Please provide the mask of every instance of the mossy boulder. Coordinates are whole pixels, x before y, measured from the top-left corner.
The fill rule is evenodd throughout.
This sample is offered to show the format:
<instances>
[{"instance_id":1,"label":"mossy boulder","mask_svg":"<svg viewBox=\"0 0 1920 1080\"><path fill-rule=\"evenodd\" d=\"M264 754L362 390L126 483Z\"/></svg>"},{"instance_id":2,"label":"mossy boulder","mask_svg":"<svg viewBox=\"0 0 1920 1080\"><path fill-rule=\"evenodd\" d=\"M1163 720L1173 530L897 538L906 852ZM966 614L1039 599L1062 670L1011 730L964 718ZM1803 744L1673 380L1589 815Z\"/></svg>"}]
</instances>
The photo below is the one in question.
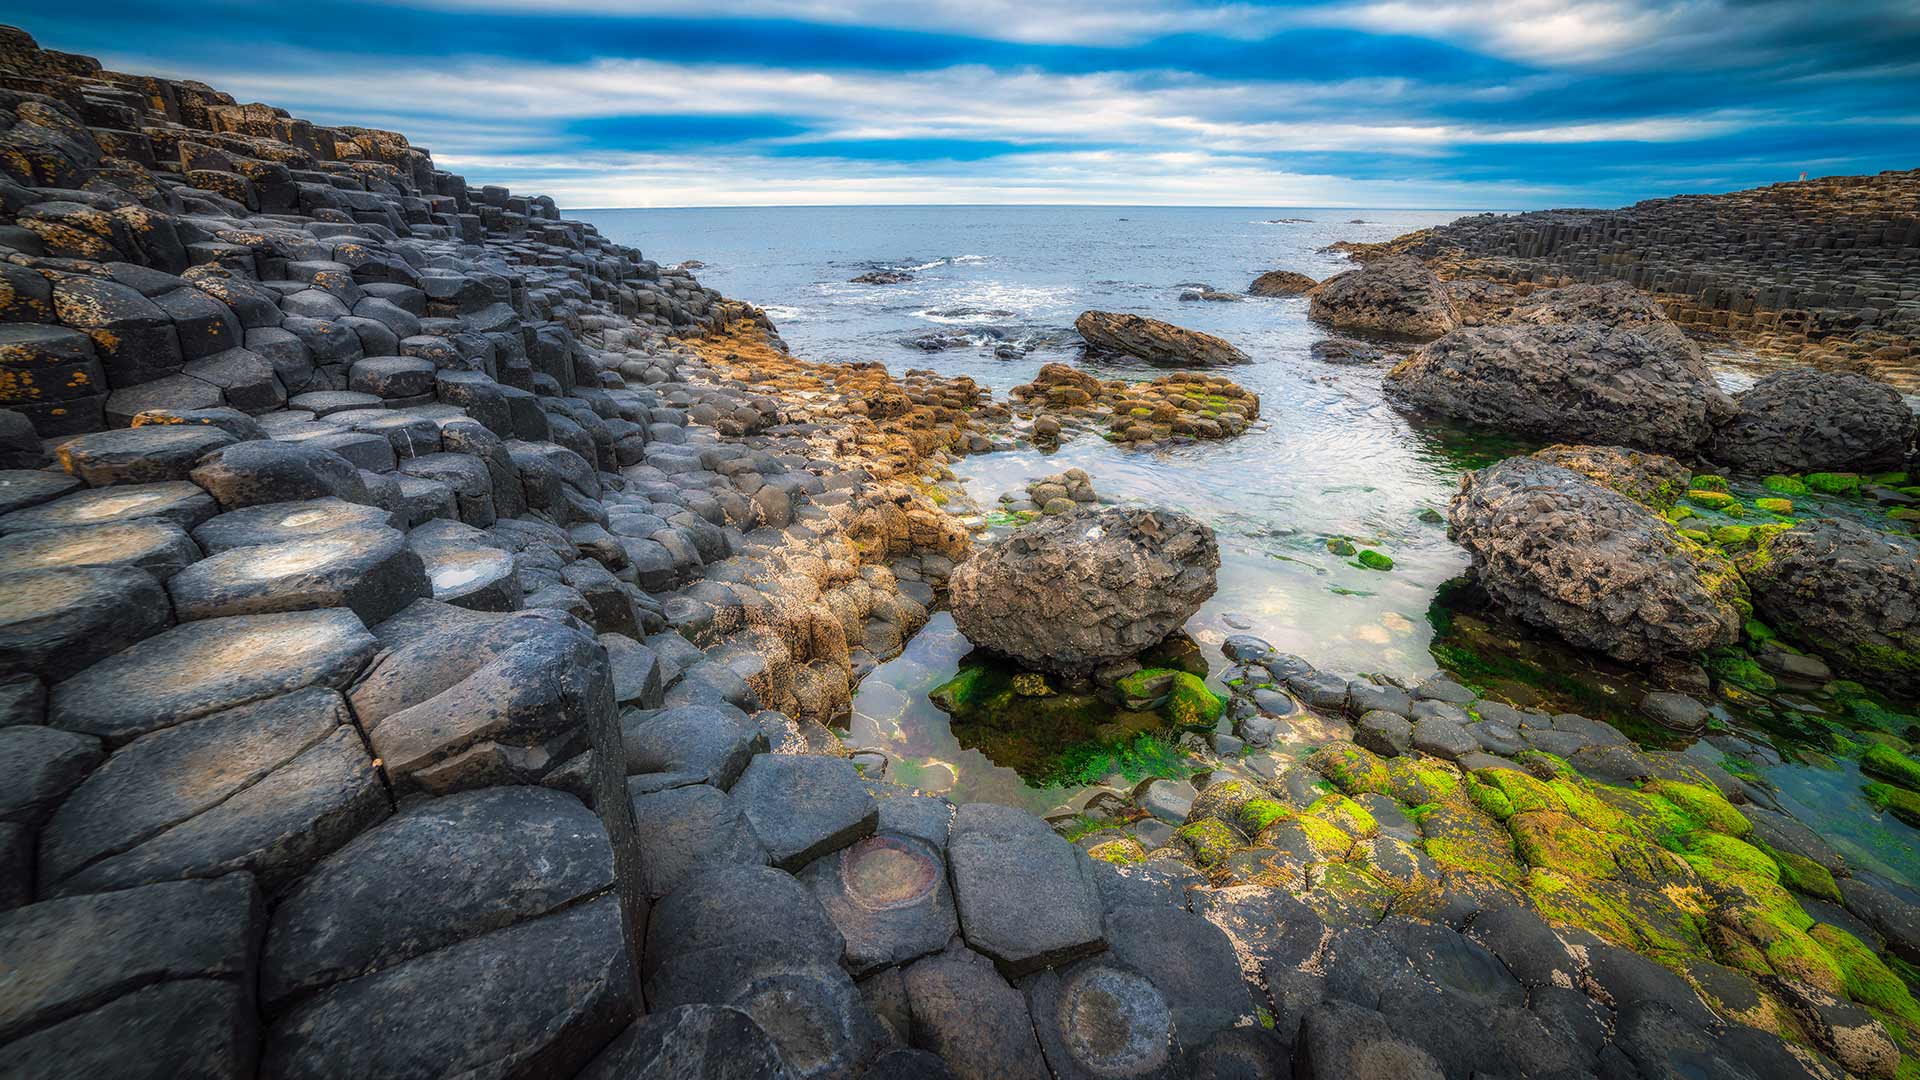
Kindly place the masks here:
<instances>
[{"instance_id":1,"label":"mossy boulder","mask_svg":"<svg viewBox=\"0 0 1920 1080\"><path fill-rule=\"evenodd\" d=\"M1086 850L1089 857L1117 865L1128 865L1145 861L1147 853L1143 845L1135 838L1128 837L1106 841Z\"/></svg>"},{"instance_id":2,"label":"mossy boulder","mask_svg":"<svg viewBox=\"0 0 1920 1080\"><path fill-rule=\"evenodd\" d=\"M1209 818L1188 823L1175 831L1175 839L1188 850L1195 863L1203 869L1209 869L1222 865L1242 844L1242 837L1228 825L1216 819Z\"/></svg>"},{"instance_id":3,"label":"mossy boulder","mask_svg":"<svg viewBox=\"0 0 1920 1080\"><path fill-rule=\"evenodd\" d=\"M1360 549L1355 561L1364 568L1377 571L1389 571L1393 569L1394 563L1391 557L1372 549Z\"/></svg>"},{"instance_id":4,"label":"mossy boulder","mask_svg":"<svg viewBox=\"0 0 1920 1080\"><path fill-rule=\"evenodd\" d=\"M1507 822L1520 857L1530 866L1581 877L1610 877L1616 874L1612 839L1609 835L1585 826L1570 815L1558 811L1536 810L1516 814Z\"/></svg>"},{"instance_id":5,"label":"mossy boulder","mask_svg":"<svg viewBox=\"0 0 1920 1080\"><path fill-rule=\"evenodd\" d=\"M1703 829L1736 837L1744 837L1752 834L1753 826L1733 805L1709 785L1662 779L1648 781L1642 790L1663 803L1671 812L1663 815L1662 830L1669 837L1679 839Z\"/></svg>"},{"instance_id":6,"label":"mossy boulder","mask_svg":"<svg viewBox=\"0 0 1920 1080\"><path fill-rule=\"evenodd\" d=\"M1383 759L1363 748L1351 743L1335 743L1320 748L1307 757L1307 765L1326 778L1342 792L1350 796L1365 792L1388 794L1391 784L1390 776Z\"/></svg>"},{"instance_id":7,"label":"mossy boulder","mask_svg":"<svg viewBox=\"0 0 1920 1080\"><path fill-rule=\"evenodd\" d=\"M1784 495L1793 496L1806 495L1809 490L1808 486L1799 479L1791 476L1777 474L1764 477L1762 484L1768 489Z\"/></svg>"},{"instance_id":8,"label":"mossy boulder","mask_svg":"<svg viewBox=\"0 0 1920 1080\"><path fill-rule=\"evenodd\" d=\"M1406 753L1384 761L1388 777L1388 794L1401 803L1411 807L1434 803L1446 798L1460 788L1461 775L1452 765L1439 760Z\"/></svg>"},{"instance_id":9,"label":"mossy boulder","mask_svg":"<svg viewBox=\"0 0 1920 1080\"><path fill-rule=\"evenodd\" d=\"M1720 511L1737 504L1738 500L1723 490L1694 488L1687 491L1684 496L1687 502L1705 509Z\"/></svg>"},{"instance_id":10,"label":"mossy boulder","mask_svg":"<svg viewBox=\"0 0 1920 1080\"><path fill-rule=\"evenodd\" d=\"M1908 756L1879 743L1872 743L1866 750L1861 759L1861 768L1864 773L1910 791L1920 792L1920 763Z\"/></svg>"},{"instance_id":11,"label":"mossy boulder","mask_svg":"<svg viewBox=\"0 0 1920 1080\"><path fill-rule=\"evenodd\" d=\"M1875 782L1864 785L1862 791L1868 802L1877 809L1893 814L1898 819L1916 827L1920 827L1920 794L1888 784Z\"/></svg>"},{"instance_id":12,"label":"mossy boulder","mask_svg":"<svg viewBox=\"0 0 1920 1080\"><path fill-rule=\"evenodd\" d=\"M1358 839L1369 839L1379 834L1379 826L1371 813L1355 801L1340 794L1330 794L1320 798L1300 813L1301 817L1321 820L1337 828L1350 837Z\"/></svg>"},{"instance_id":13,"label":"mossy boulder","mask_svg":"<svg viewBox=\"0 0 1920 1080\"><path fill-rule=\"evenodd\" d=\"M1855 493L1861 485L1862 479L1858 474L1849 472L1816 472L1808 474L1804 477L1804 485L1812 491L1829 495L1846 495Z\"/></svg>"}]
</instances>

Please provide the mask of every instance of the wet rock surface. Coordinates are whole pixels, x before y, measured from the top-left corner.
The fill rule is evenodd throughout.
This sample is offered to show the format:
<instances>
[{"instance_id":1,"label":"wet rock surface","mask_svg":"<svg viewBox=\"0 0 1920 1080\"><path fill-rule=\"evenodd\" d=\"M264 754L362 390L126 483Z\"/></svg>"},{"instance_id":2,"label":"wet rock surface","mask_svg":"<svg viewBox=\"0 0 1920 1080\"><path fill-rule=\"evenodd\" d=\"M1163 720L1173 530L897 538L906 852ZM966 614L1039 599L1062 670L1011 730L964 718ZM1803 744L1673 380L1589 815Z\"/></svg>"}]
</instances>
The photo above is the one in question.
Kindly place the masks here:
<instances>
[{"instance_id":1,"label":"wet rock surface","mask_svg":"<svg viewBox=\"0 0 1920 1080\"><path fill-rule=\"evenodd\" d=\"M1095 354L1118 354L1165 365L1212 367L1252 362L1247 355L1221 338L1137 315L1087 310L1076 319L1075 328L1086 342L1089 352Z\"/></svg>"},{"instance_id":2,"label":"wet rock surface","mask_svg":"<svg viewBox=\"0 0 1920 1080\"><path fill-rule=\"evenodd\" d=\"M1413 339L1433 339L1457 327L1459 318L1439 280L1416 258L1387 258L1324 280L1308 292L1310 317L1335 329L1370 332Z\"/></svg>"}]
</instances>

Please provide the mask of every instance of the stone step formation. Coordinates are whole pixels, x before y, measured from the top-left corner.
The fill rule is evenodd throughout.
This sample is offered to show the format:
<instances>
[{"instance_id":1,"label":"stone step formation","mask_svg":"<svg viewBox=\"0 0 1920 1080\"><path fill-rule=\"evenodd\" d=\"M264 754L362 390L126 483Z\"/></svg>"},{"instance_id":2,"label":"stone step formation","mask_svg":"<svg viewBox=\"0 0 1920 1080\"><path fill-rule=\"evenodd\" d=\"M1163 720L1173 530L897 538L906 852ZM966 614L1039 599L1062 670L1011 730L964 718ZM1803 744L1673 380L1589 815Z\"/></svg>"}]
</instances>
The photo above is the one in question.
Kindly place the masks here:
<instances>
[{"instance_id":1,"label":"stone step formation","mask_svg":"<svg viewBox=\"0 0 1920 1080\"><path fill-rule=\"evenodd\" d=\"M1711 905L1764 959L1678 976L1603 933L1620 928L1548 890L1473 888L1477 851L1507 879L1522 873L1513 837L1579 838L1526 796L1569 802L1570 779L1523 787L1524 748L1621 757L1595 727L1500 716L1438 682L1409 692L1339 679L1241 641L1233 726L1243 747L1283 746L1289 730L1327 743L1314 779L1254 753L1219 763L1221 783L1148 800L1179 823L1075 844L1040 819L1002 806L951 804L862 773L831 731L859 675L902 649L969 545L927 480L947 459L1048 419L993 404L970 381L793 360L760 314L559 216L552 200L469 186L395 132L315 125L194 83L117 73L0 30L0 371L0 1074L11 1076L1413 1077L1665 1075L1688 1066L1731 1077L1891 1075L1888 1039L1914 1007L1874 950L1915 961L1915 910L1892 891L1845 873L1818 927L1749 881L1772 921L1740 922L1732 898ZM1691 843L1729 859L1740 830L1689 774L1671 770ZM1253 420L1258 404L1204 378L1199 411ZM1811 934L1834 966L1801 989L1790 948ZM1423 870L1449 859L1431 905L1405 900ZM1785 818L1766 843L1788 855L1811 848Z\"/></svg>"},{"instance_id":2,"label":"stone step formation","mask_svg":"<svg viewBox=\"0 0 1920 1080\"><path fill-rule=\"evenodd\" d=\"M1484 279L1508 285L1551 287L1582 282L1622 281L1660 300L1674 320L1692 329L1723 333L1764 352L1865 370L1914 390L1920 355L1920 169L1861 176L1824 177L1730 193L1653 199L1615 210L1567 209L1466 217L1379 245L1350 245L1361 259L1394 252L1419 255L1450 280Z\"/></svg>"}]
</instances>

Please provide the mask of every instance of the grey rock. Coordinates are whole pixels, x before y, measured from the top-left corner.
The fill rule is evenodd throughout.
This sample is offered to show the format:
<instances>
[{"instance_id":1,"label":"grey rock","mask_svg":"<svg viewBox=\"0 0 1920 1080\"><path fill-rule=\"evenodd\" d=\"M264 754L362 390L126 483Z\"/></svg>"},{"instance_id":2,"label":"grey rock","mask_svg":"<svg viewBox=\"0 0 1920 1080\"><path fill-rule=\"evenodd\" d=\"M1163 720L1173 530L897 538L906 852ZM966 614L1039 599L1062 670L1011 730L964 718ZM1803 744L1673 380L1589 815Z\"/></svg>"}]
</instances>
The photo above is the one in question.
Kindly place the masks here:
<instances>
[{"instance_id":1,"label":"grey rock","mask_svg":"<svg viewBox=\"0 0 1920 1080\"><path fill-rule=\"evenodd\" d=\"M842 759L804 755L778 755L763 753L753 758L732 789L732 794L777 867L794 871L816 858L838 850L875 832L879 807L850 763Z\"/></svg>"},{"instance_id":2,"label":"grey rock","mask_svg":"<svg viewBox=\"0 0 1920 1080\"><path fill-rule=\"evenodd\" d=\"M20 724L0 727L0 775L6 778L0 790L0 822L39 824L69 792L97 765L104 755L96 738L35 724Z\"/></svg>"},{"instance_id":3,"label":"grey rock","mask_svg":"<svg viewBox=\"0 0 1920 1080\"><path fill-rule=\"evenodd\" d=\"M960 928L940 851L913 837L881 832L812 862L797 875L811 889L846 940L846 966L857 977L886 966L906 963L943 948Z\"/></svg>"},{"instance_id":4,"label":"grey rock","mask_svg":"<svg viewBox=\"0 0 1920 1080\"><path fill-rule=\"evenodd\" d=\"M1143 316L1090 310L1080 314L1075 321L1075 329L1085 341L1090 352L1129 356L1152 363L1179 366L1210 367L1249 363L1251 358L1230 343L1213 335L1187 329Z\"/></svg>"},{"instance_id":5,"label":"grey rock","mask_svg":"<svg viewBox=\"0 0 1920 1080\"><path fill-rule=\"evenodd\" d=\"M1109 661L1132 656L1176 631L1214 591L1219 555L1211 530L1193 519L1168 512L1104 507L1058 515L1028 526L963 563L950 578L950 601L956 623L971 642L1006 654L1034 667L1067 672L1084 671Z\"/></svg>"},{"instance_id":6,"label":"grey rock","mask_svg":"<svg viewBox=\"0 0 1920 1080\"><path fill-rule=\"evenodd\" d=\"M1685 734L1696 734L1705 729L1709 716L1707 709L1696 700L1686 695L1672 692L1656 691L1643 696L1640 707L1643 713L1663 728Z\"/></svg>"},{"instance_id":7,"label":"grey rock","mask_svg":"<svg viewBox=\"0 0 1920 1080\"><path fill-rule=\"evenodd\" d=\"M0 565L15 570L94 566L131 566L144 570L162 582L201 557L201 549L176 525L163 521L135 521L124 523L35 530L0 536Z\"/></svg>"},{"instance_id":8,"label":"grey rock","mask_svg":"<svg viewBox=\"0 0 1920 1080\"><path fill-rule=\"evenodd\" d=\"M1449 760L1457 760L1480 749L1480 742L1460 723L1444 717L1431 716L1422 718L1414 724L1411 739L1415 748L1434 756Z\"/></svg>"},{"instance_id":9,"label":"grey rock","mask_svg":"<svg viewBox=\"0 0 1920 1080\"><path fill-rule=\"evenodd\" d=\"M661 1080L785 1080L789 1075L774 1044L752 1016L735 1008L709 1005L683 1005L641 1018L624 1031L578 1074L578 1080L632 1080L639 1077Z\"/></svg>"},{"instance_id":10,"label":"grey rock","mask_svg":"<svg viewBox=\"0 0 1920 1080\"><path fill-rule=\"evenodd\" d=\"M626 766L628 773L680 773L723 790L731 788L752 759L769 751L766 735L738 710L727 706L685 705L648 714L629 712L622 721L626 753Z\"/></svg>"},{"instance_id":11,"label":"grey rock","mask_svg":"<svg viewBox=\"0 0 1920 1080\"><path fill-rule=\"evenodd\" d=\"M0 516L0 534L36 529L59 528L153 519L175 525L189 532L219 511L215 501L197 485L183 480L72 492L60 497L35 502Z\"/></svg>"},{"instance_id":12,"label":"grey rock","mask_svg":"<svg viewBox=\"0 0 1920 1080\"><path fill-rule=\"evenodd\" d=\"M82 435L59 445L60 465L92 487L185 480L201 457L236 441L233 436L218 428L195 425L151 425Z\"/></svg>"},{"instance_id":13,"label":"grey rock","mask_svg":"<svg viewBox=\"0 0 1920 1080\"><path fill-rule=\"evenodd\" d=\"M354 466L338 454L298 443L254 441L234 444L207 456L192 471L192 479L228 510L268 503L334 497L351 502L367 502L366 490Z\"/></svg>"},{"instance_id":14,"label":"grey rock","mask_svg":"<svg viewBox=\"0 0 1920 1080\"><path fill-rule=\"evenodd\" d=\"M1253 1003L1243 982L1234 944L1220 927L1201 915L1168 907L1128 907L1108 913L1105 932L1113 962L1147 977L1171 1010L1180 1043L1195 1046L1253 1017Z\"/></svg>"},{"instance_id":15,"label":"grey rock","mask_svg":"<svg viewBox=\"0 0 1920 1080\"><path fill-rule=\"evenodd\" d=\"M1117 1076L1167 1078L1179 1075L1179 1046L1173 1012L1161 991L1143 974L1102 958L1093 958L1041 972L1025 985L1035 1032L1053 1077L1087 1080Z\"/></svg>"},{"instance_id":16,"label":"grey rock","mask_svg":"<svg viewBox=\"0 0 1920 1080\"><path fill-rule=\"evenodd\" d=\"M1374 1011L1346 1002L1333 1000L1311 1007L1302 1019L1295 1045L1294 1080L1444 1080L1445 1076L1436 1060L1422 1048L1399 1037L1384 1016Z\"/></svg>"},{"instance_id":17,"label":"grey rock","mask_svg":"<svg viewBox=\"0 0 1920 1080\"><path fill-rule=\"evenodd\" d=\"M415 600L430 595L431 589L423 564L399 530L380 525L330 531L318 536L258 546L233 548L198 562L170 578L166 586L181 620L346 607L368 625L383 621Z\"/></svg>"},{"instance_id":18,"label":"grey rock","mask_svg":"<svg viewBox=\"0 0 1920 1080\"><path fill-rule=\"evenodd\" d=\"M725 865L767 865L769 857L743 815L725 791L705 784L695 783L635 794L631 798L642 884L648 896L655 899L669 894L691 875Z\"/></svg>"},{"instance_id":19,"label":"grey rock","mask_svg":"<svg viewBox=\"0 0 1920 1080\"><path fill-rule=\"evenodd\" d=\"M950 835L948 857L962 931L971 946L990 957L1013 977L1099 950L1103 943L1100 895L1086 858L1039 820L1012 808L981 804L961 805Z\"/></svg>"},{"instance_id":20,"label":"grey rock","mask_svg":"<svg viewBox=\"0 0 1920 1080\"><path fill-rule=\"evenodd\" d=\"M1894 388L1860 373L1796 368L1767 375L1734 398L1739 412L1715 431L1708 453L1714 460L1753 474L1835 471L1876 472L1902 468L1912 443L1916 424L1914 411Z\"/></svg>"},{"instance_id":21,"label":"grey rock","mask_svg":"<svg viewBox=\"0 0 1920 1080\"><path fill-rule=\"evenodd\" d=\"M1920 669L1904 658L1920 652L1920 539L1892 534L1839 517L1806 522L1773 537L1766 560L1755 560L1746 573L1756 611L1768 623L1797 640L1821 643L1823 655L1839 670L1855 678L1908 691L1920 689Z\"/></svg>"},{"instance_id":22,"label":"grey rock","mask_svg":"<svg viewBox=\"0 0 1920 1080\"><path fill-rule=\"evenodd\" d=\"M1337 328L1423 339L1435 338L1455 328L1460 322L1444 287L1419 259L1411 256L1395 256L1365 263L1361 268L1329 277L1307 292L1311 319Z\"/></svg>"},{"instance_id":23,"label":"grey rock","mask_svg":"<svg viewBox=\"0 0 1920 1080\"><path fill-rule=\"evenodd\" d=\"M0 677L35 675L51 680L65 679L165 629L173 619L162 588L152 575L132 565L28 570L0 573Z\"/></svg>"},{"instance_id":24,"label":"grey rock","mask_svg":"<svg viewBox=\"0 0 1920 1080\"><path fill-rule=\"evenodd\" d=\"M1050 1076L1027 1004L1020 992L1007 985L991 964L961 949L955 953L922 959L906 969L904 979L915 1043L938 1055L960 1080L1046 1080Z\"/></svg>"}]
</instances>

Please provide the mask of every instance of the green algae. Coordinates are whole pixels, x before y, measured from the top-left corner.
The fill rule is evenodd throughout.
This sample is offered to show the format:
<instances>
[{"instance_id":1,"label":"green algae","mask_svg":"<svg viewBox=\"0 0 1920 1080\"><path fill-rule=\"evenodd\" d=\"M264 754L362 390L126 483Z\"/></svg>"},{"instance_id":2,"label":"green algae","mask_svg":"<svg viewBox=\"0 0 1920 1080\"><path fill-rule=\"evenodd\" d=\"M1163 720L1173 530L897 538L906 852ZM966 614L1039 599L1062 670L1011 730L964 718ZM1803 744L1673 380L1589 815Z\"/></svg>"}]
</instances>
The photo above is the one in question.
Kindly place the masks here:
<instances>
[{"instance_id":1,"label":"green algae","mask_svg":"<svg viewBox=\"0 0 1920 1080\"><path fill-rule=\"evenodd\" d=\"M1845 930L1821 923L1807 932L1811 938L1821 945L1839 968L1845 993L1852 1000L1897 1017L1911 1027L1920 1028L1920 1006L1903 980L1867 946Z\"/></svg>"},{"instance_id":2,"label":"green algae","mask_svg":"<svg viewBox=\"0 0 1920 1080\"><path fill-rule=\"evenodd\" d=\"M1793 512L1794 504L1787 498L1773 497L1775 498L1758 498L1754 500L1754 506L1759 509L1777 515L1788 515Z\"/></svg>"},{"instance_id":3,"label":"green algae","mask_svg":"<svg viewBox=\"0 0 1920 1080\"><path fill-rule=\"evenodd\" d=\"M1664 836L1678 841L1695 831L1705 829L1737 837L1744 837L1752 833L1752 825L1735 807L1709 785L1660 779L1647 782L1642 792L1665 804L1672 812L1663 816Z\"/></svg>"},{"instance_id":4,"label":"green algae","mask_svg":"<svg viewBox=\"0 0 1920 1080\"><path fill-rule=\"evenodd\" d=\"M1920 763L1909 757L1881 744L1875 743L1867 748L1861 759L1861 769L1866 774L1911 791L1920 792Z\"/></svg>"},{"instance_id":5,"label":"green algae","mask_svg":"<svg viewBox=\"0 0 1920 1080\"><path fill-rule=\"evenodd\" d=\"M1805 486L1812 491L1829 495L1843 495L1855 493L1860 487L1862 479L1858 474L1849 472L1817 472L1808 474L1803 478Z\"/></svg>"},{"instance_id":6,"label":"green algae","mask_svg":"<svg viewBox=\"0 0 1920 1080\"><path fill-rule=\"evenodd\" d=\"M1706 509L1724 512L1730 507L1738 505L1738 500L1723 491L1694 488L1687 491L1684 496L1687 501L1695 506Z\"/></svg>"},{"instance_id":7,"label":"green algae","mask_svg":"<svg viewBox=\"0 0 1920 1080\"><path fill-rule=\"evenodd\" d=\"M1167 718L1177 726L1194 728L1214 726L1225 707L1225 700L1208 688L1200 677L1185 671L1176 671L1165 707Z\"/></svg>"},{"instance_id":8,"label":"green algae","mask_svg":"<svg viewBox=\"0 0 1920 1080\"><path fill-rule=\"evenodd\" d=\"M1334 537L1327 540L1325 545L1329 552L1337 556L1346 557L1354 556L1358 550L1352 542L1343 537Z\"/></svg>"},{"instance_id":9,"label":"green algae","mask_svg":"<svg viewBox=\"0 0 1920 1080\"><path fill-rule=\"evenodd\" d=\"M1820 899L1838 903L1842 898L1832 874L1825 867L1802 855L1773 848L1765 844L1755 843L1774 860L1779 869L1779 881L1791 890Z\"/></svg>"},{"instance_id":10,"label":"green algae","mask_svg":"<svg viewBox=\"0 0 1920 1080\"><path fill-rule=\"evenodd\" d=\"M1240 846L1240 837L1226 824L1215 819L1207 818L1184 825L1175 831L1174 836L1189 849L1196 864L1203 869L1210 869L1224 863Z\"/></svg>"},{"instance_id":11,"label":"green algae","mask_svg":"<svg viewBox=\"0 0 1920 1080\"><path fill-rule=\"evenodd\" d=\"M1920 794L1885 783L1870 783L1863 786L1862 791L1868 802L1877 809L1893 814L1897 819L1920 828Z\"/></svg>"},{"instance_id":12,"label":"green algae","mask_svg":"<svg viewBox=\"0 0 1920 1080\"><path fill-rule=\"evenodd\" d=\"M1386 766L1378 756L1356 745L1350 744L1332 744L1313 751L1307 758L1308 766L1327 778L1342 792L1349 795L1365 792L1388 794L1390 786L1390 778Z\"/></svg>"},{"instance_id":13,"label":"green algae","mask_svg":"<svg viewBox=\"0 0 1920 1080\"><path fill-rule=\"evenodd\" d=\"M1575 876L1593 878L1614 876L1618 868L1613 855L1613 845L1608 835L1584 826L1570 815L1558 811L1538 810L1515 814L1507 823L1520 858L1530 866Z\"/></svg>"},{"instance_id":14,"label":"green algae","mask_svg":"<svg viewBox=\"0 0 1920 1080\"><path fill-rule=\"evenodd\" d=\"M1358 553L1356 560L1357 564L1364 568L1377 571L1391 571L1395 565L1391 557L1372 549L1361 549Z\"/></svg>"},{"instance_id":15,"label":"green algae","mask_svg":"<svg viewBox=\"0 0 1920 1080\"><path fill-rule=\"evenodd\" d=\"M1294 816L1293 809L1276 800L1256 798L1249 801L1240 808L1238 819L1249 834L1258 834L1276 821L1286 820Z\"/></svg>"},{"instance_id":16,"label":"green algae","mask_svg":"<svg viewBox=\"0 0 1920 1080\"><path fill-rule=\"evenodd\" d=\"M1762 480L1763 486L1772 491L1789 496L1806 495L1809 490L1808 486L1800 480L1790 476L1777 474L1768 476Z\"/></svg>"},{"instance_id":17,"label":"green algae","mask_svg":"<svg viewBox=\"0 0 1920 1080\"><path fill-rule=\"evenodd\" d=\"M1087 849L1089 857L1117 865L1129 865L1145 861L1147 853L1143 845L1136 839L1130 837L1106 842Z\"/></svg>"},{"instance_id":18,"label":"green algae","mask_svg":"<svg viewBox=\"0 0 1920 1080\"><path fill-rule=\"evenodd\" d=\"M1775 860L1759 848L1722 833L1700 832L1688 838L1684 856L1697 873L1710 877L1722 871L1755 875L1777 882L1782 878L1780 868Z\"/></svg>"},{"instance_id":19,"label":"green algae","mask_svg":"<svg viewBox=\"0 0 1920 1080\"><path fill-rule=\"evenodd\" d=\"M1350 837L1367 839L1378 835L1379 827L1376 820L1369 811L1344 795L1338 794L1329 794L1317 800L1300 813L1303 819L1317 819L1333 826Z\"/></svg>"}]
</instances>

